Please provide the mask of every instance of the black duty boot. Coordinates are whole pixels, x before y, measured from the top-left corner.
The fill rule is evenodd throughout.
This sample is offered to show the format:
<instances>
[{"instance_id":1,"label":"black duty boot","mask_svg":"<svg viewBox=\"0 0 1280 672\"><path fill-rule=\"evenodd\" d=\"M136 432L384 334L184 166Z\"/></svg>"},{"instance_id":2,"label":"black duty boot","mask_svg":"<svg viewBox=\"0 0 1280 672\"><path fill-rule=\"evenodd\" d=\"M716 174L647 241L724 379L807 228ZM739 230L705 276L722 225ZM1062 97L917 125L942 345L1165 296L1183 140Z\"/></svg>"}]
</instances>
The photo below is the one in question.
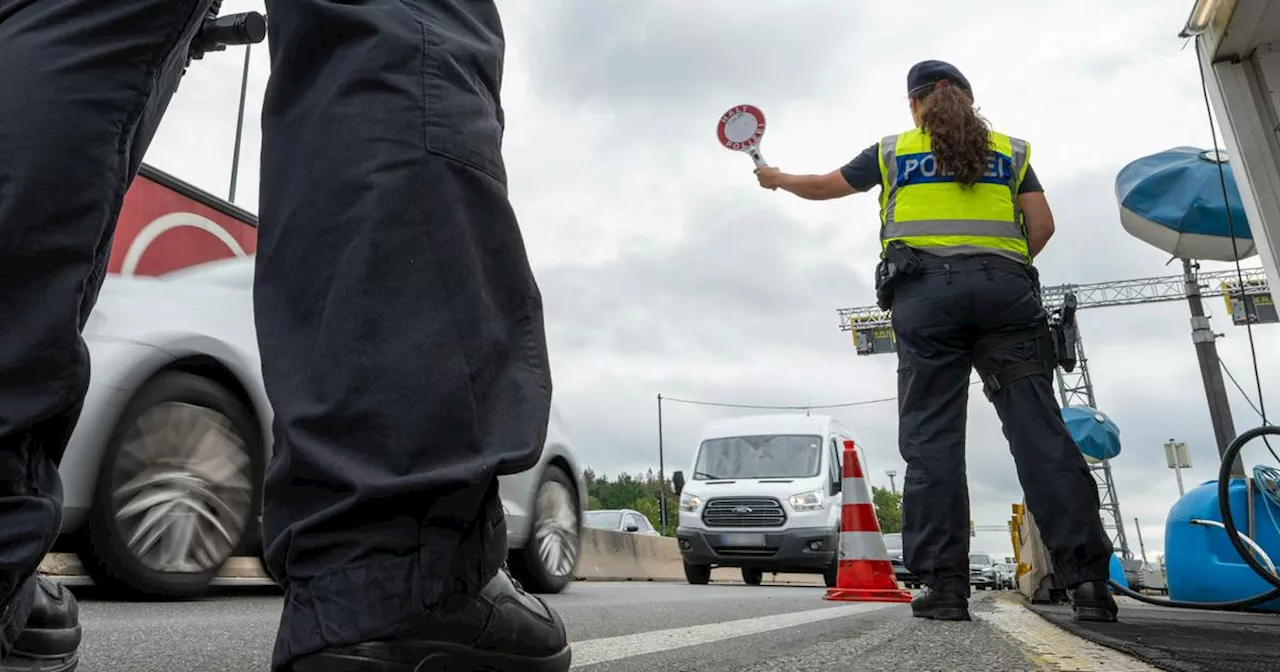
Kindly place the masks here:
<instances>
[{"instance_id":1,"label":"black duty boot","mask_svg":"<svg viewBox=\"0 0 1280 672\"><path fill-rule=\"evenodd\" d=\"M478 594L452 597L431 612L405 625L403 633L396 637L327 649L298 659L291 666L292 672L411 672L431 670L505 672L565 672L570 668L571 654L562 620L542 600L527 594L503 569Z\"/></svg>"},{"instance_id":2,"label":"black duty boot","mask_svg":"<svg viewBox=\"0 0 1280 672\"><path fill-rule=\"evenodd\" d=\"M78 616L78 606L76 600L62 585L42 576L38 576L29 584L34 593L29 614L24 627L14 644L12 653L0 661L0 672L71 672L76 669L79 660L78 651L82 634Z\"/></svg>"},{"instance_id":3,"label":"black duty boot","mask_svg":"<svg viewBox=\"0 0 1280 672\"><path fill-rule=\"evenodd\" d=\"M1080 584L1070 590L1073 610L1073 620L1080 621L1107 622L1117 622L1118 606L1106 582L1095 581Z\"/></svg>"},{"instance_id":4,"label":"black duty boot","mask_svg":"<svg viewBox=\"0 0 1280 672\"><path fill-rule=\"evenodd\" d=\"M913 617L950 621L969 621L968 600L965 596L955 592L942 590L935 590L927 587L911 601Z\"/></svg>"}]
</instances>

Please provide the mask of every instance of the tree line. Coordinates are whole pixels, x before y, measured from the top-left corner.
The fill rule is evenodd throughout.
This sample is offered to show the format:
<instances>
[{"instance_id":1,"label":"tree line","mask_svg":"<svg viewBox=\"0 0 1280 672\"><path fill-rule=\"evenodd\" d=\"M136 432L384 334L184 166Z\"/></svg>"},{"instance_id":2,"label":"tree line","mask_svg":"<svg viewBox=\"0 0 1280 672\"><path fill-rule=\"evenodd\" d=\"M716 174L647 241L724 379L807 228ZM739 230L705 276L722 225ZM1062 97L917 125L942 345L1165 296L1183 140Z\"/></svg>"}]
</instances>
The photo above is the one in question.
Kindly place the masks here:
<instances>
[{"instance_id":1,"label":"tree line","mask_svg":"<svg viewBox=\"0 0 1280 672\"><path fill-rule=\"evenodd\" d=\"M587 488L589 510L633 509L645 516L655 529L665 536L674 536L678 519L678 498L670 481L661 481L651 468L643 474L633 475L622 472L611 478L607 475L587 468L582 475ZM880 528L883 533L901 532L902 517L901 506L901 494L890 490L872 486L872 493ZM668 522L665 528L661 525L660 502L665 497L667 502Z\"/></svg>"}]
</instances>

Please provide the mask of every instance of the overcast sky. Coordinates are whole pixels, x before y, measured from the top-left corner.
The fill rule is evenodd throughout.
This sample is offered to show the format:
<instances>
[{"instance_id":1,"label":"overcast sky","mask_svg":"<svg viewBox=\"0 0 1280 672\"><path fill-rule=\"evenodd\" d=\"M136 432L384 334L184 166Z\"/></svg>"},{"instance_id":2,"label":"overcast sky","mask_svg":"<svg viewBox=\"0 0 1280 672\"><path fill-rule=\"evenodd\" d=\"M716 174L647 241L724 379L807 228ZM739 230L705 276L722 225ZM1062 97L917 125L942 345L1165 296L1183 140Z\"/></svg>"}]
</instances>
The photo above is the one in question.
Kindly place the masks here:
<instances>
[{"instance_id":1,"label":"overcast sky","mask_svg":"<svg viewBox=\"0 0 1280 672\"><path fill-rule=\"evenodd\" d=\"M856 357L848 334L839 332L836 309L874 303L870 280L877 253L877 205L873 194L817 204L757 188L748 157L718 147L712 129L721 112L736 104L754 103L769 116L763 151L769 162L791 172L830 172L885 134L910 128L904 73L918 60L937 58L955 63L972 82L979 106L997 129L1031 140L1034 165L1056 214L1058 233L1038 262L1046 285L1170 275L1181 271L1164 253L1128 235L1119 225L1113 177L1129 160L1177 146L1212 146L1193 49L1176 37L1193 3L1163 0L996 1L985 2L980 13L966 0L894 3L805 0L785 3L733 0L505 0L503 7L508 41L504 95L510 187L547 307L557 405L584 463L606 475L658 467L656 395L719 402L774 405L835 404L894 395L894 356ZM1125 452L1112 463L1125 526L1137 553L1136 516L1151 558L1163 550L1164 516L1178 496L1174 475L1165 465L1162 445L1171 436L1190 443L1194 466L1186 476L1188 487L1215 477L1216 451L1184 302L1090 311L1080 317L1099 406L1121 426ZM146 160L217 194L226 195L243 51L212 55L192 67ZM996 416L974 387L967 450L974 517L979 525L1002 525L1022 495ZM895 404L883 403L832 412L864 442L876 485L889 486L885 469L906 469L897 454ZM256 212L260 105L269 68L265 47L252 52L248 120L237 203ZM666 472L689 467L702 423L739 411L665 403ZM1220 298L1208 301L1224 362L1253 396L1253 377L1245 329L1230 325ZM1265 393L1277 390L1280 326L1255 328ZM1231 389L1237 430L1260 424L1242 396ZM1007 534L980 534L974 548L1010 554ZM261 8L261 0L226 0L225 11Z\"/></svg>"}]
</instances>

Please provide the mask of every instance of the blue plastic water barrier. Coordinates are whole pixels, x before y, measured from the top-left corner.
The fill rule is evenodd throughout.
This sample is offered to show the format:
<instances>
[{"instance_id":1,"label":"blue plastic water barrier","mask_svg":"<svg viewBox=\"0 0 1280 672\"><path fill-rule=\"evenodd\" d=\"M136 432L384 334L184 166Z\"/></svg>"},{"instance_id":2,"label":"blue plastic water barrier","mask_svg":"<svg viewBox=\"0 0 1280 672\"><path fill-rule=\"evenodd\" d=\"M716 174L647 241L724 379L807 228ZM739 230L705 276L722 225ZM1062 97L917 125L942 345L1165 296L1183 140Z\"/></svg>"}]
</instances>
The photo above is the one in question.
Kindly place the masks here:
<instances>
[{"instance_id":1,"label":"blue plastic water barrier","mask_svg":"<svg viewBox=\"0 0 1280 672\"><path fill-rule=\"evenodd\" d=\"M1062 415L1067 428L1087 461L1095 463L1119 456L1121 449L1118 426L1103 413L1088 406L1076 405L1063 408Z\"/></svg>"},{"instance_id":2,"label":"blue plastic water barrier","mask_svg":"<svg viewBox=\"0 0 1280 672\"><path fill-rule=\"evenodd\" d=\"M1110 579L1128 590L1130 586L1122 564L1121 559L1118 554L1112 554L1110 564Z\"/></svg>"},{"instance_id":3,"label":"blue plastic water barrier","mask_svg":"<svg viewBox=\"0 0 1280 672\"><path fill-rule=\"evenodd\" d=\"M1240 192L1225 153L1191 147L1178 147L1135 160L1124 167L1116 176L1115 187L1123 226L1132 235L1179 258L1230 261L1251 257L1256 251ZM1237 240L1234 248L1229 238L1233 229ZM1225 173L1226 197L1222 193Z\"/></svg>"},{"instance_id":4,"label":"blue plastic water barrier","mask_svg":"<svg viewBox=\"0 0 1280 672\"><path fill-rule=\"evenodd\" d=\"M1192 518L1221 522L1216 481L1211 481L1200 485L1188 492L1170 510L1166 524L1165 558L1169 596L1173 600L1195 602L1218 602L1239 600L1267 592L1273 587L1244 563L1223 529L1191 524ZM1254 534L1250 535L1275 562L1280 560L1280 511L1255 488L1253 495L1255 514ZM1234 479L1229 486L1229 498L1236 525L1243 534L1248 535L1246 487L1243 479ZM1280 612L1280 598L1256 607L1267 611Z\"/></svg>"}]
</instances>

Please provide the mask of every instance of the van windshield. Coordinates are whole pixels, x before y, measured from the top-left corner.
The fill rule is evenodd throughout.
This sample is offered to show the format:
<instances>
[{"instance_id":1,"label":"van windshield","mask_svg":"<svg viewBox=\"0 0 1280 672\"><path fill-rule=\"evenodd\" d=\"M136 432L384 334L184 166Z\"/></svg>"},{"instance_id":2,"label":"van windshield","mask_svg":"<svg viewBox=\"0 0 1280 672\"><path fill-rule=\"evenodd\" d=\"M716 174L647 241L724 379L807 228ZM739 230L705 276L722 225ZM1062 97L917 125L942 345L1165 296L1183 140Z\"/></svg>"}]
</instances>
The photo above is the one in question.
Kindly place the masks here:
<instances>
[{"instance_id":1,"label":"van windshield","mask_svg":"<svg viewBox=\"0 0 1280 672\"><path fill-rule=\"evenodd\" d=\"M694 480L781 478L803 478L817 476L821 469L822 438L815 435L758 435L750 436L709 439L701 444L692 476Z\"/></svg>"}]
</instances>

